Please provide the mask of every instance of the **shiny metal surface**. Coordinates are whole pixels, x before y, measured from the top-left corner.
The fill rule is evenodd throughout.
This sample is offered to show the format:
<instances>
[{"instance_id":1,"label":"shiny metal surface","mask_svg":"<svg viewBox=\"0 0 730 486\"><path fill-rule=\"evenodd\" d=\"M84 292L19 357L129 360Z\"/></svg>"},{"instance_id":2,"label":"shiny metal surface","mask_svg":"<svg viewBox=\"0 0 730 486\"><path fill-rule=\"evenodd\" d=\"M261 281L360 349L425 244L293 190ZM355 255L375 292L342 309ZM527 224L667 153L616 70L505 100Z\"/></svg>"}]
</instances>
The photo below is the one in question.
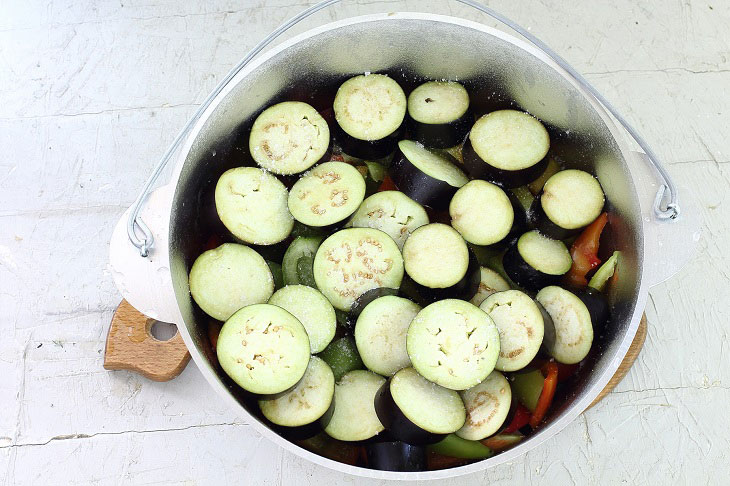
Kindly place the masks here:
<instances>
[{"instance_id":1,"label":"shiny metal surface","mask_svg":"<svg viewBox=\"0 0 730 486\"><path fill-rule=\"evenodd\" d=\"M192 128L207 109L240 71L246 67L258 54L282 34L301 21L323 9L341 2L343 0L323 0L296 15L280 26L259 42L225 77L208 96L181 130L160 160L133 204L127 223L127 233L131 243L138 248L141 257L147 257L154 242L154 238L149 228L140 216L140 212L147 196L174 153ZM653 208L658 219L676 219L680 213L677 187L656 154L644 139L626 119L614 108L612 104L566 61L538 38L516 23L496 11L473 0L453 0L471 7L490 16L524 37L546 54L573 78L584 89L596 98L622 125L645 152L647 161L658 171L664 182L656 193ZM137 234L137 228L142 234L141 239ZM668 195L668 202L664 202Z\"/></svg>"},{"instance_id":2,"label":"shiny metal surface","mask_svg":"<svg viewBox=\"0 0 730 486\"><path fill-rule=\"evenodd\" d=\"M198 366L213 387L257 421L258 410L250 396L233 386L214 362L206 334L207 320L191 301L187 280L188 270L210 234L216 231L211 222L212 189L219 175L232 166L253 165L247 152L247 134L254 117L266 106L279 100L295 98L326 105L340 81L357 73L382 71L394 76L407 90L423 79L457 79L468 87L476 114L507 106L522 108L541 118L550 131L553 152L572 166L596 173L607 195L611 223L610 246L624 253L618 284L611 290L612 319L605 329L597 330L596 348L572 395L562 403L547 425L517 447L492 458L463 467L423 473L397 473L355 468L310 453L276 435L260 423L255 423L262 433L286 448L317 463L352 474L391 479L426 479L464 474L510 460L543 442L580 414L604 386L620 362L635 333L646 298L646 283L642 271L644 257L641 209L629 166L638 162L600 105L542 52L524 42L480 24L453 18L420 14L393 14L361 17L327 25L298 36L264 55L240 72L203 115L185 143L172 184L176 184L170 218L169 248L172 282L184 325L179 328Z\"/></svg>"}]
</instances>

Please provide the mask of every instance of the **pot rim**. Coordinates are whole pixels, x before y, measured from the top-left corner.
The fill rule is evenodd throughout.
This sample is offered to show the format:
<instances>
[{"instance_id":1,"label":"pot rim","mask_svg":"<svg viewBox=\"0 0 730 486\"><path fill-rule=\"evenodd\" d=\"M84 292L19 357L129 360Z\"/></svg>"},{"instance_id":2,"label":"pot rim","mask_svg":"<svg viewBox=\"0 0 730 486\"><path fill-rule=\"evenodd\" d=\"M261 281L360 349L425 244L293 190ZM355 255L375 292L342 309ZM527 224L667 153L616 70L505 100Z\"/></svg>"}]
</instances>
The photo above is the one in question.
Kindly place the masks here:
<instances>
[{"instance_id":1,"label":"pot rim","mask_svg":"<svg viewBox=\"0 0 730 486\"><path fill-rule=\"evenodd\" d=\"M641 249L637 247L637 254L641 259L638 278L639 283L630 322L611 362L580 399L571 404L560 416L527 440L512 448L487 459L463 466L433 471L415 472L384 471L349 465L315 454L285 439L271 430L242 407L216 375L208 364L208 360L198 351L186 326L179 324L178 329L192 357L207 382L233 407L263 436L288 451L321 466L355 476L389 480L433 480L460 476L484 470L509 461L513 461L552 437L576 419L588 407L614 374L626 354L638 328L648 295L647 284L644 273L645 258L643 228L639 227ZM590 93L585 90L563 69L541 50L526 41L487 25L457 17L418 12L392 12L357 16L323 24L296 35L271 48L255 59L235 76L210 105L190 131L176 156L177 160L169 183L176 185L187 156L197 139L199 133L212 114L236 86L247 76L275 56L294 45L328 31L360 23L402 20L424 20L447 23L479 31L510 43L526 51L559 73L586 98L607 127L626 160L632 160L633 156L624 135L616 126L602 105ZM638 191L631 177L630 183L635 197ZM178 321L182 324L184 320L180 314Z\"/></svg>"}]
</instances>

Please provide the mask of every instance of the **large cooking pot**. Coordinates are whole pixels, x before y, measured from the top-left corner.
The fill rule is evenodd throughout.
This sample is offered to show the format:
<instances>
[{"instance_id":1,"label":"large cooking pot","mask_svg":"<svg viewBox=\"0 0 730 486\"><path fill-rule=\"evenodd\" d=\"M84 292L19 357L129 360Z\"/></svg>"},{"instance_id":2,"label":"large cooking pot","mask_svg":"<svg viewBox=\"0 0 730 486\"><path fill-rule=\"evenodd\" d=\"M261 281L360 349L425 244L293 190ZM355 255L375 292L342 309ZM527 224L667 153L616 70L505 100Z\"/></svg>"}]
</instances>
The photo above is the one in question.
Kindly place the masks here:
<instances>
[{"instance_id":1,"label":"large cooking pot","mask_svg":"<svg viewBox=\"0 0 730 486\"><path fill-rule=\"evenodd\" d=\"M450 477L481 470L515 458L550 438L585 410L615 372L632 341L644 309L649 287L669 278L685 262L698 238L696 219L683 216L692 210L691 201L682 193L683 215L673 220L676 208L654 198L666 182L643 155L630 149L604 108L569 68L542 49L492 28L469 20L419 13L393 13L352 18L315 28L277 46L235 72L220 87L185 134L169 182L139 201L119 221L111 242L111 266L119 290L132 305L151 318L176 324L197 366L213 388L262 434L282 447L317 464L356 475L392 479L424 479ZM477 114L512 104L539 117L550 130L554 151L571 165L596 174L606 192L610 217L610 245L624 254L616 281L609 294L613 317L595 341L598 351L583 369L571 396L558 406L544 427L517 447L480 462L453 469L416 473L386 472L350 466L310 453L273 432L257 418L257 406L217 368L206 332L208 319L194 306L188 287L188 272L211 230L211 191L221 173L232 167L251 163L247 153L247 133L256 115L271 103L316 92L315 98L326 100L343 79L365 71L386 72L408 87L420 79L459 79L473 95L473 105ZM677 203L677 189L670 184L672 202ZM128 231L143 255L129 240Z\"/></svg>"}]
</instances>

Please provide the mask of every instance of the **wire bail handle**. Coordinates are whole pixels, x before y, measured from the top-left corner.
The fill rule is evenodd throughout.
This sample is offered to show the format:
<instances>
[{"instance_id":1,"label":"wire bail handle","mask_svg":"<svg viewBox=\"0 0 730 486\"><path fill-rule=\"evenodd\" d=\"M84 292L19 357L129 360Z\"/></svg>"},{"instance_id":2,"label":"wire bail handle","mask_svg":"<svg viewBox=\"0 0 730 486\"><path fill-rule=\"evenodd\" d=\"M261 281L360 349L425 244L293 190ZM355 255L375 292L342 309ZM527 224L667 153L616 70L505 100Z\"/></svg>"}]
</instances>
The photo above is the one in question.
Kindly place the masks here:
<instances>
[{"instance_id":1,"label":"wire bail handle","mask_svg":"<svg viewBox=\"0 0 730 486\"><path fill-rule=\"evenodd\" d=\"M153 234L141 218L140 213L147 195L176 150L191 129L214 100L240 71L246 66L264 49L282 34L298 23L325 8L341 2L343 0L322 0L293 17L273 31L263 39L235 66L207 97L182 129L168 148L147 180L141 192L134 202L127 223L127 233L132 244L139 249L141 257L147 257L154 244ZM516 23L496 11L473 0L453 0L471 7L491 17L521 35L541 50L563 69L583 88L598 100L614 117L632 137L647 155L650 163L659 173L664 181L657 192L654 204L655 216L661 220L675 220L680 213L677 189L671 177L655 153L643 138L606 98L566 61L539 39ZM668 203L664 203L668 195Z\"/></svg>"}]
</instances>

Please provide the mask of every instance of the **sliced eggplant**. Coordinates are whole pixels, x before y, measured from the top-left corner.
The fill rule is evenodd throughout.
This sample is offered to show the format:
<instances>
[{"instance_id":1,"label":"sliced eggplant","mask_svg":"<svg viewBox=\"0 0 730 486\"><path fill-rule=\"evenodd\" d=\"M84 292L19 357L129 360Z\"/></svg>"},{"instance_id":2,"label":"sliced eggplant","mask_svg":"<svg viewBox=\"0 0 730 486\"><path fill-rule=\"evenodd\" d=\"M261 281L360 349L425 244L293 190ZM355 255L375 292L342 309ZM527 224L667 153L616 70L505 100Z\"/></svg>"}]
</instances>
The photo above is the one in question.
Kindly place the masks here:
<instances>
[{"instance_id":1,"label":"sliced eggplant","mask_svg":"<svg viewBox=\"0 0 730 486\"><path fill-rule=\"evenodd\" d=\"M604 325L608 320L610 316L610 309L608 301L605 295L593 288L589 286L585 288L570 289L585 305L589 312L594 329Z\"/></svg>"},{"instance_id":2,"label":"sliced eggplant","mask_svg":"<svg viewBox=\"0 0 730 486\"><path fill-rule=\"evenodd\" d=\"M309 226L320 227L330 226L347 218L358 208L365 195L365 182L361 174L352 166L343 162L327 162L318 165L297 181L291 189L288 200L288 208L294 218L298 221Z\"/></svg>"},{"instance_id":3,"label":"sliced eggplant","mask_svg":"<svg viewBox=\"0 0 730 486\"><path fill-rule=\"evenodd\" d=\"M446 209L451 198L457 190L468 182L466 175L453 163L445 156L429 150L422 145L410 140L403 140L398 143L400 152L396 157L390 172L391 177L398 189L418 203L438 209Z\"/></svg>"},{"instance_id":4,"label":"sliced eggplant","mask_svg":"<svg viewBox=\"0 0 730 486\"><path fill-rule=\"evenodd\" d=\"M408 444L420 445L438 442L444 435L458 430L465 422L466 412L462 401L458 393L430 382L422 376L413 368L408 367L400 370L383 385L375 396L375 409L381 422L393 437Z\"/></svg>"},{"instance_id":5,"label":"sliced eggplant","mask_svg":"<svg viewBox=\"0 0 730 486\"><path fill-rule=\"evenodd\" d=\"M493 452L490 448L478 441L464 439L455 434L449 434L439 442L428 446L426 451L446 456L463 459L484 459L492 456Z\"/></svg>"},{"instance_id":6,"label":"sliced eggplant","mask_svg":"<svg viewBox=\"0 0 730 486\"><path fill-rule=\"evenodd\" d=\"M249 138L249 150L254 161L264 169L274 173L284 175L300 173L308 169L323 158L330 144L330 131L324 118L309 104L296 101L287 101L272 106L263 111L254 121Z\"/></svg>"},{"instance_id":7,"label":"sliced eggplant","mask_svg":"<svg viewBox=\"0 0 730 486\"><path fill-rule=\"evenodd\" d=\"M399 248L385 232L369 228L349 228L334 233L323 242L316 253L314 264L314 276L317 286L333 305L337 309L348 311L359 296L371 289L380 287L399 288L404 273L403 260Z\"/></svg>"},{"instance_id":8,"label":"sliced eggplant","mask_svg":"<svg viewBox=\"0 0 730 486\"><path fill-rule=\"evenodd\" d=\"M278 306L286 310L296 317L302 324L307 332L309 338L312 354L318 353L325 349L335 336L337 323L334 309L328 300L316 289L303 285L289 285L275 292L267 303Z\"/></svg>"},{"instance_id":9,"label":"sliced eggplant","mask_svg":"<svg viewBox=\"0 0 730 486\"><path fill-rule=\"evenodd\" d=\"M469 262L466 273L462 279L454 285L446 288L432 288L419 284L407 275L404 278L402 286L402 293L422 305L426 305L439 300L446 299L454 299L469 300L475 296L479 288L480 276L480 269L477 258L470 249L469 254ZM410 296L407 291L410 289L415 292L415 296Z\"/></svg>"},{"instance_id":10,"label":"sliced eggplant","mask_svg":"<svg viewBox=\"0 0 730 486\"><path fill-rule=\"evenodd\" d=\"M268 304L254 304L243 308L231 316L222 327L216 346L217 356L223 370L240 386L249 392L264 395L281 393L296 385L305 373L310 359L310 344L305 328L294 316L282 308Z\"/></svg>"},{"instance_id":11,"label":"sliced eggplant","mask_svg":"<svg viewBox=\"0 0 730 486\"><path fill-rule=\"evenodd\" d=\"M403 256L406 273L418 284L434 289L447 289L460 283L466 274L469 266L470 253L468 247L459 233L450 226L439 223L432 223L416 229L406 241L403 248Z\"/></svg>"},{"instance_id":12,"label":"sliced eggplant","mask_svg":"<svg viewBox=\"0 0 730 486\"><path fill-rule=\"evenodd\" d=\"M259 245L272 245L287 239L293 228L294 220L287 206L288 193L284 184L268 172L252 167L241 167L227 170L218 180L215 191L215 201L217 213L225 227L237 238L244 242Z\"/></svg>"},{"instance_id":13,"label":"sliced eggplant","mask_svg":"<svg viewBox=\"0 0 730 486\"><path fill-rule=\"evenodd\" d=\"M336 383L333 404L329 416L323 417L326 433L333 438L344 441L358 441L370 439L382 431L383 427L375 411L375 395L386 380L382 377L369 371L361 370L355 370L346 374Z\"/></svg>"},{"instance_id":14,"label":"sliced eggplant","mask_svg":"<svg viewBox=\"0 0 730 486\"><path fill-rule=\"evenodd\" d=\"M331 342L318 356L326 362L332 370L336 381L339 381L343 376L351 371L363 369L364 365L359 355L353 336L344 336Z\"/></svg>"},{"instance_id":15,"label":"sliced eggplant","mask_svg":"<svg viewBox=\"0 0 730 486\"><path fill-rule=\"evenodd\" d=\"M470 301L474 305L479 306L486 298L495 293L510 290L510 285L499 273L487 267L482 266L480 269L480 281L477 292Z\"/></svg>"},{"instance_id":16,"label":"sliced eggplant","mask_svg":"<svg viewBox=\"0 0 730 486\"><path fill-rule=\"evenodd\" d=\"M602 212L605 201L605 196L598 180L590 174L584 171L571 169L558 172L546 182L542 192L532 205L531 218L535 227L544 234L555 239L565 239L578 233L580 229L593 222Z\"/></svg>"},{"instance_id":17,"label":"sliced eggplant","mask_svg":"<svg viewBox=\"0 0 730 486\"><path fill-rule=\"evenodd\" d=\"M291 429L297 428L317 422L325 413L330 408L334 394L335 379L332 370L323 360L317 357L311 357L303 378L290 390L272 397L264 397L258 401L259 408L265 417L274 424ZM317 433L307 431L305 435L313 436ZM316 425L313 430L322 429ZM296 431L290 430L293 434Z\"/></svg>"},{"instance_id":18,"label":"sliced eggplant","mask_svg":"<svg viewBox=\"0 0 730 486\"><path fill-rule=\"evenodd\" d=\"M531 291L539 291L541 288L559 283L560 277L569 271L572 264L572 259L568 250L563 242L545 237L537 231L533 230L524 234L512 243L503 258L503 265L507 276L520 286Z\"/></svg>"},{"instance_id":19,"label":"sliced eggplant","mask_svg":"<svg viewBox=\"0 0 730 486\"><path fill-rule=\"evenodd\" d=\"M421 309L419 305L407 299L391 295L381 297L374 300L366 306L357 319L354 335L358 351L363 362L368 369L381 375L390 376L411 364L406 347L406 337L409 325Z\"/></svg>"},{"instance_id":20,"label":"sliced eggplant","mask_svg":"<svg viewBox=\"0 0 730 486\"><path fill-rule=\"evenodd\" d=\"M524 185L539 177L544 171L547 165L546 155L550 146L550 139L547 131L540 121L526 113L513 110L499 110L487 114L478 119L472 128L466 140L463 151L464 165L472 177L491 181L505 188L512 188Z\"/></svg>"},{"instance_id":21,"label":"sliced eggplant","mask_svg":"<svg viewBox=\"0 0 730 486\"><path fill-rule=\"evenodd\" d=\"M473 180L458 189L452 198L449 207L449 213L451 217L451 224L462 236L467 242L478 245L490 245L501 241L509 234L514 222L515 216L512 204L504 190L494 184L481 180Z\"/></svg>"},{"instance_id":22,"label":"sliced eggplant","mask_svg":"<svg viewBox=\"0 0 730 486\"><path fill-rule=\"evenodd\" d=\"M333 107L337 123L335 137L345 153L359 158L372 160L384 157L393 152L403 128L407 105L407 99L401 87L390 77L380 74L368 74L350 78L340 86L335 97Z\"/></svg>"},{"instance_id":23,"label":"sliced eggplant","mask_svg":"<svg viewBox=\"0 0 730 486\"><path fill-rule=\"evenodd\" d=\"M407 348L408 354L415 369L428 380L452 390L464 390L476 385L486 378L493 370L499 355L499 334L496 326L488 314L477 307L465 301L453 299L447 299L430 304L418 313L409 326L407 337Z\"/></svg>"},{"instance_id":24,"label":"sliced eggplant","mask_svg":"<svg viewBox=\"0 0 730 486\"><path fill-rule=\"evenodd\" d=\"M544 324L542 314L538 306L530 296L518 290L509 290L492 294L479 307L488 313L498 328L500 337L500 354L495 367L498 370L506 372L519 370L527 366L534 358L540 349L544 334Z\"/></svg>"},{"instance_id":25,"label":"sliced eggplant","mask_svg":"<svg viewBox=\"0 0 730 486\"><path fill-rule=\"evenodd\" d=\"M411 136L417 141L428 147L440 149L450 148L462 142L474 122L473 116L469 108L469 96L465 88L460 83L449 81L431 81L420 85L409 94L407 103L408 109L408 125Z\"/></svg>"},{"instance_id":26,"label":"sliced eggplant","mask_svg":"<svg viewBox=\"0 0 730 486\"><path fill-rule=\"evenodd\" d=\"M543 306L550 318L545 321L545 329L544 344L547 351L556 361L566 364L575 364L584 359L589 353L593 340L593 327L589 310L580 298L571 292L557 286L549 286L541 290L537 295L536 300Z\"/></svg>"},{"instance_id":27,"label":"sliced eggplant","mask_svg":"<svg viewBox=\"0 0 730 486\"><path fill-rule=\"evenodd\" d=\"M315 286L312 268L315 254L324 237L316 236L299 236L294 239L285 252L282 262L282 268L284 283L287 285L292 285L301 284L311 286Z\"/></svg>"},{"instance_id":28,"label":"sliced eggplant","mask_svg":"<svg viewBox=\"0 0 730 486\"><path fill-rule=\"evenodd\" d=\"M412 445L401 441L377 441L365 445L365 448L368 461L368 466L373 469L391 471L411 472L424 471L426 468L426 452L424 447Z\"/></svg>"},{"instance_id":29,"label":"sliced eggplant","mask_svg":"<svg viewBox=\"0 0 730 486\"><path fill-rule=\"evenodd\" d=\"M382 297L389 296L398 296L401 292L397 289L382 287L367 291L358 297L352 305L348 315L348 321L351 321L349 327L354 328L358 318L364 309L373 301Z\"/></svg>"},{"instance_id":30,"label":"sliced eggplant","mask_svg":"<svg viewBox=\"0 0 730 486\"><path fill-rule=\"evenodd\" d=\"M354 227L367 227L380 230L391 236L401 250L405 242L412 232L424 225L428 224L429 219L425 209L418 203L411 199L403 193L398 191L381 191L365 199L352 217L348 225Z\"/></svg>"},{"instance_id":31,"label":"sliced eggplant","mask_svg":"<svg viewBox=\"0 0 730 486\"><path fill-rule=\"evenodd\" d=\"M465 406L467 414L465 423L455 434L461 438L469 440L481 440L495 433L501 428L507 417L510 410L512 397L511 390L508 380L498 371L493 371L485 380L470 389L459 392Z\"/></svg>"},{"instance_id":32,"label":"sliced eggplant","mask_svg":"<svg viewBox=\"0 0 730 486\"><path fill-rule=\"evenodd\" d=\"M266 302L274 292L274 279L266 262L258 253L244 245L232 243L225 243L214 249L206 251L196 259L190 271L189 279L190 291L194 300L205 313L221 321L229 319L236 311L248 305Z\"/></svg>"}]
</instances>

